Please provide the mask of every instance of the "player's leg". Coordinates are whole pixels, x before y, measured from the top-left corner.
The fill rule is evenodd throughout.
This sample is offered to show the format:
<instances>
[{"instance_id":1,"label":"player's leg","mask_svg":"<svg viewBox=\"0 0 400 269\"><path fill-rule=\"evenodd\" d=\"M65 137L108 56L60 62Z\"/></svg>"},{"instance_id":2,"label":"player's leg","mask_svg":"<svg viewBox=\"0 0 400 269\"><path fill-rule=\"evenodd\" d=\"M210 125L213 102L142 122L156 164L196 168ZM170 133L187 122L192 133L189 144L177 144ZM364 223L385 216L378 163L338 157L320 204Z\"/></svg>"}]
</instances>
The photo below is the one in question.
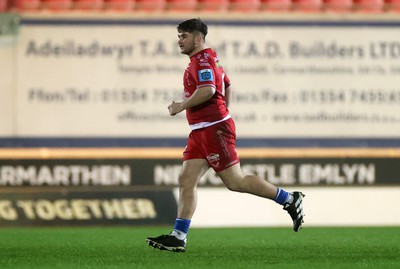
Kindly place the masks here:
<instances>
[{"instance_id":1,"label":"player's leg","mask_svg":"<svg viewBox=\"0 0 400 269\"><path fill-rule=\"evenodd\" d=\"M179 176L179 194L177 218L172 232L168 235L163 235L156 237L150 237L146 240L150 246L163 250L167 250L179 252L185 251L186 243L186 238L190 225L191 220L197 205L197 185L200 179L209 168L207 160L202 159L191 159L183 162L182 169Z\"/></svg>"},{"instance_id":2,"label":"player's leg","mask_svg":"<svg viewBox=\"0 0 400 269\"><path fill-rule=\"evenodd\" d=\"M262 197L274 200L278 191L277 187L260 177L255 175L244 175L242 171L239 163L231 166L224 170L217 173L225 185L229 190L248 193L256 195Z\"/></svg>"},{"instance_id":3,"label":"player's leg","mask_svg":"<svg viewBox=\"0 0 400 269\"><path fill-rule=\"evenodd\" d=\"M274 199L278 191L276 187L262 178L254 175L244 175L240 166L240 161L236 149L236 129L234 121L231 119L227 120L209 127L204 130L207 141L206 154L209 164L218 174L228 189L240 192L246 192L270 199Z\"/></svg>"},{"instance_id":4,"label":"player's leg","mask_svg":"<svg viewBox=\"0 0 400 269\"><path fill-rule=\"evenodd\" d=\"M303 209L302 198L305 196L300 192L289 193L282 189L278 188L261 177L254 175L244 175L242 171L239 163L217 173L220 177L228 189L234 191L247 193L270 199L284 206L284 210L286 210L292 218L294 231L299 231L302 225L304 216Z\"/></svg>"},{"instance_id":5,"label":"player's leg","mask_svg":"<svg viewBox=\"0 0 400 269\"><path fill-rule=\"evenodd\" d=\"M273 185L263 178L255 175L244 175L241 169L239 159L236 150L236 128L233 120L229 119L207 129L207 148L208 152L207 156L215 156L215 158L208 158L210 165L217 173L225 184L230 190L248 193L273 200L284 207L284 208L290 215L293 221L293 229L298 232L303 222L303 212L302 199L304 195L299 192L290 193Z\"/></svg>"},{"instance_id":6,"label":"player's leg","mask_svg":"<svg viewBox=\"0 0 400 269\"><path fill-rule=\"evenodd\" d=\"M177 217L183 219L191 219L195 211L197 204L197 187L198 183L202 176L206 173L209 168L208 162L204 159L191 159L183 162L182 169L179 176L179 193L178 210Z\"/></svg>"}]
</instances>

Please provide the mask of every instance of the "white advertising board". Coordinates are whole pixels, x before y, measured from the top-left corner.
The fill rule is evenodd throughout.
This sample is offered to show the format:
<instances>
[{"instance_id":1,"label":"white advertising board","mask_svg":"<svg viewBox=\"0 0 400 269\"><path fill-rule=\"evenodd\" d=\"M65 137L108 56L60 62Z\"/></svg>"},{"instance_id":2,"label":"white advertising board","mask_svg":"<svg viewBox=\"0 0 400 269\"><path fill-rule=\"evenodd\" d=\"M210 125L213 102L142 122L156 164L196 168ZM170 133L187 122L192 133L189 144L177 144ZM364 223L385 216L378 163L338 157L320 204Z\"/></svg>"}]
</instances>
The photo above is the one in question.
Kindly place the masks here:
<instances>
[{"instance_id":1,"label":"white advertising board","mask_svg":"<svg viewBox=\"0 0 400 269\"><path fill-rule=\"evenodd\" d=\"M14 78L15 70L15 59L16 37L12 35L0 35L0 137L8 137L14 135L15 117L15 82Z\"/></svg>"},{"instance_id":2,"label":"white advertising board","mask_svg":"<svg viewBox=\"0 0 400 269\"><path fill-rule=\"evenodd\" d=\"M371 187L349 188L311 188L301 187L301 191L306 195L304 199L304 214L305 212L304 228L320 226L400 226L400 209L394 207L394 211L386 210L386 202L397 203L396 200L400 192L400 187L391 187L369 188ZM291 227L292 223L289 215L283 210L281 206L272 201L246 194L229 192L227 189L215 188L201 188L199 191L199 200L195 215L192 221L192 225L196 227L235 227L239 226L248 227L279 226L286 226ZM334 202L326 203L327 197L339 197ZM371 197L366 200L365 197ZM176 190L176 198L178 191Z\"/></svg>"},{"instance_id":3,"label":"white advertising board","mask_svg":"<svg viewBox=\"0 0 400 269\"><path fill-rule=\"evenodd\" d=\"M328 26L322 23L313 27L294 23L277 26L270 23L226 22L209 23L209 34L206 39L208 45L216 50L231 80L234 94L231 109L241 137L348 137L387 138L400 136L400 40L397 27L370 27L364 23L348 25L338 23ZM18 119L17 134L23 136L38 136L175 137L186 137L189 130L183 113L175 117L168 116L167 107L170 101L182 99L182 77L189 60L187 56L178 53L176 25L167 20L150 23L130 21L120 24L105 20L100 23L53 24L49 19L46 23L24 23L21 28L18 47Z\"/></svg>"}]
</instances>

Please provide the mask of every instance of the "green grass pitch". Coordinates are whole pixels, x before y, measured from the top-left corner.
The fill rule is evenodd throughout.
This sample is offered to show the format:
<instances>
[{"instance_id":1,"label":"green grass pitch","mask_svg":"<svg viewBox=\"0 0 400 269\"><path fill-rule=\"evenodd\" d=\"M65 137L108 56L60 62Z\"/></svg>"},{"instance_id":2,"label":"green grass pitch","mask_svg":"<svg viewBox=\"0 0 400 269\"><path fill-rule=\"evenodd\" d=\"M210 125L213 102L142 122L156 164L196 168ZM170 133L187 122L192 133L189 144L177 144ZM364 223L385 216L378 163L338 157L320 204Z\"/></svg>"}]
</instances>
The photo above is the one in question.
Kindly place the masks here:
<instances>
[{"instance_id":1,"label":"green grass pitch","mask_svg":"<svg viewBox=\"0 0 400 269\"><path fill-rule=\"evenodd\" d=\"M400 227L384 227L322 228L306 227L297 234L289 228L191 228L186 253L175 253L151 249L145 242L146 236L155 236L169 231L170 227L112 227L78 228L68 227L66 228L0 228L0 268L53 268L113 268L188 269L199 268L203 269L264 268L293 268L298 269L323 268L369 268L377 269L400 268Z\"/></svg>"}]
</instances>

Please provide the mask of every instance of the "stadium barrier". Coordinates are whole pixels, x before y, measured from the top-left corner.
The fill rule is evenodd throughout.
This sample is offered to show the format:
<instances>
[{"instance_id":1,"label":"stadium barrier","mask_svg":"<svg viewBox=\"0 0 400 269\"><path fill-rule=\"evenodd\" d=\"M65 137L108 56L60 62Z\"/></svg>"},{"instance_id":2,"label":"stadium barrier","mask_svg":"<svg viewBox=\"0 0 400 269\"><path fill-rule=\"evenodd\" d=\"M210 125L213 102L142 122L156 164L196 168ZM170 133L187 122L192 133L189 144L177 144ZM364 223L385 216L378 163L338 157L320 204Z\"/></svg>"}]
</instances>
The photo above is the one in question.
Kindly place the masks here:
<instances>
[{"instance_id":1,"label":"stadium barrier","mask_svg":"<svg viewBox=\"0 0 400 269\"><path fill-rule=\"evenodd\" d=\"M176 148L156 149L4 149L0 149L0 226L87 225L149 225L170 224L174 219L177 208L177 180L181 167L181 149ZM397 214L383 210L388 201L395 202L400 191L399 182L400 169L398 166L400 151L391 149L301 149L274 149L239 149L244 172L260 175L273 183L290 190L300 189L306 193L305 205L308 226L341 225L399 225L400 221ZM193 226L287 226L291 223L279 206L258 197L228 191L211 168L199 182L199 203Z\"/></svg>"}]
</instances>

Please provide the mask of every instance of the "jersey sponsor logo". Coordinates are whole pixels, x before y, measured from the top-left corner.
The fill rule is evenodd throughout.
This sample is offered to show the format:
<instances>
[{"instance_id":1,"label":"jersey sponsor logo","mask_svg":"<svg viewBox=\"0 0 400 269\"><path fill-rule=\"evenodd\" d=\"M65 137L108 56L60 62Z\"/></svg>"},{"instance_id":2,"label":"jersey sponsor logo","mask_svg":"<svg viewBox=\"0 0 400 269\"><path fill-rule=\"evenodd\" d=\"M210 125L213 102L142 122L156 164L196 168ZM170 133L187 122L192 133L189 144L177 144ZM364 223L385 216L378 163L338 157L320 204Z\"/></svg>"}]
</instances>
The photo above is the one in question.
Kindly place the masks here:
<instances>
[{"instance_id":1,"label":"jersey sponsor logo","mask_svg":"<svg viewBox=\"0 0 400 269\"><path fill-rule=\"evenodd\" d=\"M211 69L203 69L198 71L199 79L200 82L210 81L214 81L213 74Z\"/></svg>"}]
</instances>

